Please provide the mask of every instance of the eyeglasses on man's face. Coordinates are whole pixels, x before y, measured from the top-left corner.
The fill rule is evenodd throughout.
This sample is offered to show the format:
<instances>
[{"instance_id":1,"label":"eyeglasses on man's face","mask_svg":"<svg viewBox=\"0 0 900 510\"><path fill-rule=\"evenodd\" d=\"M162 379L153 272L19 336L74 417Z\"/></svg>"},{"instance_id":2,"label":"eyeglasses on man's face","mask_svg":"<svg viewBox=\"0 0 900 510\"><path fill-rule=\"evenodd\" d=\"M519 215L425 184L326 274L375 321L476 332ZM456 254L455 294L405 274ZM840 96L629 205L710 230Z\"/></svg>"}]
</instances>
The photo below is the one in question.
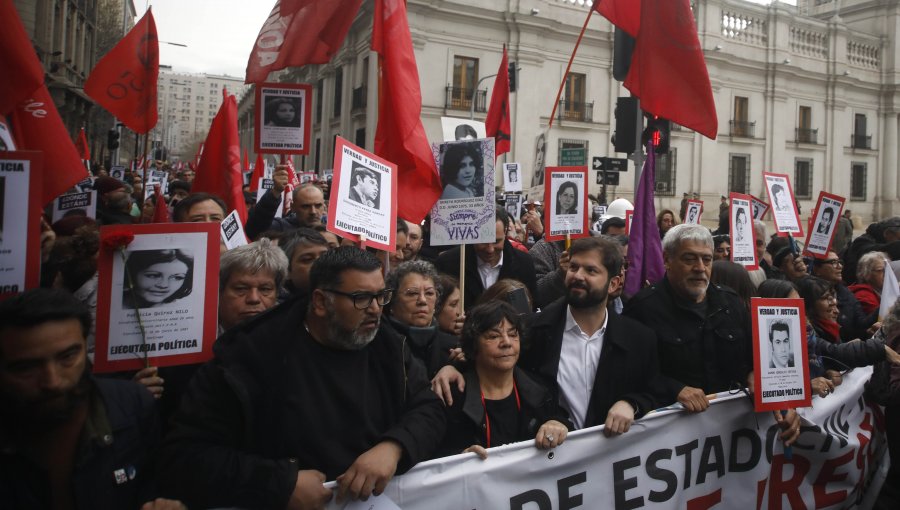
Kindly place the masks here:
<instances>
[{"instance_id":1,"label":"eyeglasses on man's face","mask_svg":"<svg viewBox=\"0 0 900 510\"><path fill-rule=\"evenodd\" d=\"M377 293L365 292L357 292L349 293L333 289L321 289L325 292L328 292L349 298L351 299L355 308L359 310L365 310L369 308L374 300L381 307L385 306L390 303L393 296L393 289L385 289Z\"/></svg>"}]
</instances>

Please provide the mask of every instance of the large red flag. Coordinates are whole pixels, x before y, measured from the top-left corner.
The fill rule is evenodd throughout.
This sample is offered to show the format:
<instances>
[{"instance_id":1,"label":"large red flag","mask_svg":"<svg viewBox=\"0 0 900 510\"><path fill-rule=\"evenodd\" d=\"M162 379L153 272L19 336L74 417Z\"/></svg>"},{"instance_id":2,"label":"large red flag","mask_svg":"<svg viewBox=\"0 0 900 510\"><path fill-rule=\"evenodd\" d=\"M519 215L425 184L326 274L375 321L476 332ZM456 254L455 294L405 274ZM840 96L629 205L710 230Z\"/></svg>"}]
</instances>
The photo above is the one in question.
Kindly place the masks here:
<instances>
[{"instance_id":1,"label":"large red flag","mask_svg":"<svg viewBox=\"0 0 900 510\"><path fill-rule=\"evenodd\" d=\"M77 148L80 156L82 160L89 161L91 158L89 146L87 141L85 132L84 128L80 128L77 143Z\"/></svg>"},{"instance_id":2,"label":"large red flag","mask_svg":"<svg viewBox=\"0 0 900 510\"><path fill-rule=\"evenodd\" d=\"M507 50L504 44L502 60L495 81L491 96L491 100L486 119L486 136L495 138L495 151L496 157L509 152L511 131L510 127L509 106L509 79Z\"/></svg>"},{"instance_id":3,"label":"large red flag","mask_svg":"<svg viewBox=\"0 0 900 510\"><path fill-rule=\"evenodd\" d=\"M18 104L11 114L12 133L18 150L26 150L43 151L45 164L43 172L42 204L49 203L89 175L73 142L63 123L46 86L41 85L29 98Z\"/></svg>"},{"instance_id":4,"label":"large red flag","mask_svg":"<svg viewBox=\"0 0 900 510\"><path fill-rule=\"evenodd\" d=\"M149 132L157 124L157 92L159 68L159 56L157 32L152 13L149 9L144 16L126 36L96 64L84 85L84 92L107 110L133 131L143 134Z\"/></svg>"},{"instance_id":5,"label":"large red flag","mask_svg":"<svg viewBox=\"0 0 900 510\"><path fill-rule=\"evenodd\" d=\"M3 77L0 81L0 115L4 115L10 112L22 101L26 99L44 83L44 71L22 23L12 0L0 0L0 67L3 71Z\"/></svg>"},{"instance_id":6,"label":"large red flag","mask_svg":"<svg viewBox=\"0 0 900 510\"><path fill-rule=\"evenodd\" d=\"M435 161L421 121L421 95L419 78L407 18L405 0L376 0L375 5L372 47L381 57L381 75L379 113L374 146L376 154L398 165L398 215L411 222L420 223L441 195L441 182L435 166Z\"/></svg>"},{"instance_id":7,"label":"large red flag","mask_svg":"<svg viewBox=\"0 0 900 510\"><path fill-rule=\"evenodd\" d=\"M219 110L212 122L204 146L204 152L196 171L196 175L192 185L192 192L207 192L221 197L226 203L228 207L226 214L233 210L237 210L242 222L246 222L247 214L242 188L243 180L241 169L240 141L238 134L237 107L235 96L223 92L225 97Z\"/></svg>"},{"instance_id":8,"label":"large red flag","mask_svg":"<svg viewBox=\"0 0 900 510\"><path fill-rule=\"evenodd\" d=\"M268 18L261 29L248 61L246 76L246 83L257 83L265 81L269 73L290 66L302 66L308 64L323 64L328 62L341 46L363 0L278 0L275 4Z\"/></svg>"},{"instance_id":9,"label":"large red flag","mask_svg":"<svg viewBox=\"0 0 900 510\"><path fill-rule=\"evenodd\" d=\"M690 128L712 139L716 139L718 122L707 69L688 0L604 0L594 4L596 9L614 24L634 36L636 41L629 72L624 83L625 87L640 99L643 110ZM635 21L636 9L640 9L639 21Z\"/></svg>"},{"instance_id":10,"label":"large red flag","mask_svg":"<svg viewBox=\"0 0 900 510\"><path fill-rule=\"evenodd\" d=\"M259 185L259 180L265 177L265 164L262 153L257 153L256 161L254 165L253 173L250 179L250 191L254 192L258 191Z\"/></svg>"}]
</instances>

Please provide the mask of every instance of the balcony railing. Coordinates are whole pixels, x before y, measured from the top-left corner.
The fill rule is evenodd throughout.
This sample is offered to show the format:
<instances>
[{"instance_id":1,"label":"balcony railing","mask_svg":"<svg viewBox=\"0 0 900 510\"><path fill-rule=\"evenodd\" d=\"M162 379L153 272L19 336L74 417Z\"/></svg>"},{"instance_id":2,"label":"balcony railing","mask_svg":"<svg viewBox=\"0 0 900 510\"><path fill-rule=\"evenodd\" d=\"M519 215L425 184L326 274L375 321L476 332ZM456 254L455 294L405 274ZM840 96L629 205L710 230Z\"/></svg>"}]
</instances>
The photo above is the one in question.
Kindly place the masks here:
<instances>
[{"instance_id":1,"label":"balcony railing","mask_svg":"<svg viewBox=\"0 0 900 510\"><path fill-rule=\"evenodd\" d=\"M817 144L817 129L799 128L795 128L795 139L797 143Z\"/></svg>"},{"instance_id":2,"label":"balcony railing","mask_svg":"<svg viewBox=\"0 0 900 510\"><path fill-rule=\"evenodd\" d=\"M594 103L573 102L565 100L561 100L559 103L558 112L558 120L562 121L564 120L584 122L592 122L593 108Z\"/></svg>"},{"instance_id":3,"label":"balcony railing","mask_svg":"<svg viewBox=\"0 0 900 510\"><path fill-rule=\"evenodd\" d=\"M851 148L872 149L871 142L871 135L866 135L853 134L851 137Z\"/></svg>"},{"instance_id":4,"label":"balcony railing","mask_svg":"<svg viewBox=\"0 0 900 510\"><path fill-rule=\"evenodd\" d=\"M755 125L755 121L751 122L747 121L732 120L729 121L730 129L730 135L739 137L754 138Z\"/></svg>"},{"instance_id":5,"label":"balcony railing","mask_svg":"<svg viewBox=\"0 0 900 510\"><path fill-rule=\"evenodd\" d=\"M354 88L352 92L352 110L356 111L365 109L367 105L367 86L361 86L360 87Z\"/></svg>"},{"instance_id":6,"label":"balcony railing","mask_svg":"<svg viewBox=\"0 0 900 510\"><path fill-rule=\"evenodd\" d=\"M472 105L473 90L465 88L448 86L446 90L445 109L470 110ZM486 112L487 94L487 89L475 91L475 104L474 111L479 112Z\"/></svg>"}]
</instances>

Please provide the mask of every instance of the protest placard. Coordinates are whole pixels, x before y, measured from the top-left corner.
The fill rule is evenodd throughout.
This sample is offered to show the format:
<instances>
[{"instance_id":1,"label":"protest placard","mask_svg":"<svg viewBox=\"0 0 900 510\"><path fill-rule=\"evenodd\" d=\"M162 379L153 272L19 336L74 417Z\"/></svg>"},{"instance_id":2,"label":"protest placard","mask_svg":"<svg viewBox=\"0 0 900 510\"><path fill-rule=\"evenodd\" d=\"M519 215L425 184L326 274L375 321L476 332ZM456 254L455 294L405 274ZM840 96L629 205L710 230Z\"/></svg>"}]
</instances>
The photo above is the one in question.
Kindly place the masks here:
<instances>
[{"instance_id":1,"label":"protest placard","mask_svg":"<svg viewBox=\"0 0 900 510\"><path fill-rule=\"evenodd\" d=\"M504 189L505 193L522 192L521 169L519 163L504 163L503 166Z\"/></svg>"},{"instance_id":2,"label":"protest placard","mask_svg":"<svg viewBox=\"0 0 900 510\"><path fill-rule=\"evenodd\" d=\"M789 178L787 175L764 172L765 187L772 207L773 218L777 232L799 237L803 237L803 230Z\"/></svg>"},{"instance_id":3,"label":"protest placard","mask_svg":"<svg viewBox=\"0 0 900 510\"><path fill-rule=\"evenodd\" d=\"M0 152L0 300L30 288L38 287L40 278L40 266L41 202L43 153L28 151Z\"/></svg>"},{"instance_id":4,"label":"protest placard","mask_svg":"<svg viewBox=\"0 0 900 510\"><path fill-rule=\"evenodd\" d=\"M298 177L301 184L309 182L313 182L316 181L318 176L316 172L299 172Z\"/></svg>"},{"instance_id":5,"label":"protest placard","mask_svg":"<svg viewBox=\"0 0 900 510\"><path fill-rule=\"evenodd\" d=\"M78 215L85 216L89 218L96 218L97 195L96 191L70 193L59 196L53 203L53 209L51 219L54 223L62 218L74 215Z\"/></svg>"},{"instance_id":6,"label":"protest placard","mask_svg":"<svg viewBox=\"0 0 900 510\"><path fill-rule=\"evenodd\" d=\"M766 202L756 197L751 195L752 209L752 218L755 220L761 220L768 210L769 206Z\"/></svg>"},{"instance_id":7,"label":"protest placard","mask_svg":"<svg viewBox=\"0 0 900 510\"><path fill-rule=\"evenodd\" d=\"M755 298L751 299L752 327L754 343L754 406L757 411L767 411L809 406L811 401L806 332L806 323L804 301L798 298L785 299Z\"/></svg>"},{"instance_id":8,"label":"protest placard","mask_svg":"<svg viewBox=\"0 0 900 510\"><path fill-rule=\"evenodd\" d=\"M625 234L627 237L630 233L634 215L634 210L626 210L625 215L625 230L626 230Z\"/></svg>"},{"instance_id":9,"label":"protest placard","mask_svg":"<svg viewBox=\"0 0 900 510\"><path fill-rule=\"evenodd\" d=\"M809 229L804 247L804 254L810 256L821 259L825 259L837 230L836 229L846 198L839 196L821 190L812 217L814 221Z\"/></svg>"},{"instance_id":10,"label":"protest placard","mask_svg":"<svg viewBox=\"0 0 900 510\"><path fill-rule=\"evenodd\" d=\"M453 141L481 139L486 138L486 128L484 122L468 119L449 117L441 117L443 141L448 142Z\"/></svg>"},{"instance_id":11,"label":"protest placard","mask_svg":"<svg viewBox=\"0 0 900 510\"><path fill-rule=\"evenodd\" d=\"M274 180L270 178L260 178L256 194L256 202L258 203L266 193L274 187ZM279 199L278 205L274 217L278 218L283 217L283 195Z\"/></svg>"},{"instance_id":12,"label":"protest placard","mask_svg":"<svg viewBox=\"0 0 900 510\"><path fill-rule=\"evenodd\" d=\"M729 215L731 238L731 261L743 266L749 271L758 269L759 265L755 243L755 231L752 224L751 213L753 205L751 196L732 192L730 196Z\"/></svg>"},{"instance_id":13,"label":"protest placard","mask_svg":"<svg viewBox=\"0 0 900 510\"><path fill-rule=\"evenodd\" d=\"M244 245L249 244L240 219L240 217L235 209L223 219L220 225L220 230L224 244L228 250Z\"/></svg>"},{"instance_id":14,"label":"protest placard","mask_svg":"<svg viewBox=\"0 0 900 510\"><path fill-rule=\"evenodd\" d=\"M548 241L562 240L568 237L572 239L589 235L588 217L587 180L587 167L547 167L546 173L544 221L545 225L545 236Z\"/></svg>"},{"instance_id":15,"label":"protest placard","mask_svg":"<svg viewBox=\"0 0 900 510\"><path fill-rule=\"evenodd\" d=\"M439 146L433 146L433 150L440 173L443 187L442 195L432 208L431 217L431 246L496 242L496 216L494 193L494 140L490 138L483 139L444 143Z\"/></svg>"},{"instance_id":16,"label":"protest placard","mask_svg":"<svg viewBox=\"0 0 900 510\"><path fill-rule=\"evenodd\" d=\"M699 200L688 200L687 203L686 213L685 224L695 224L699 225L701 221L701 217L703 209L703 201Z\"/></svg>"},{"instance_id":17,"label":"protest placard","mask_svg":"<svg viewBox=\"0 0 900 510\"><path fill-rule=\"evenodd\" d=\"M73 189L78 192L87 192L93 190L94 183L95 177L90 176L77 183Z\"/></svg>"},{"instance_id":18,"label":"protest placard","mask_svg":"<svg viewBox=\"0 0 900 510\"><path fill-rule=\"evenodd\" d=\"M256 107L254 141L254 152L284 154L309 154L312 87L308 84L272 83L263 83L256 86Z\"/></svg>"},{"instance_id":19,"label":"protest placard","mask_svg":"<svg viewBox=\"0 0 900 510\"><path fill-rule=\"evenodd\" d=\"M522 195L515 193L507 193L505 196L505 208L510 217L511 221L520 220L522 209Z\"/></svg>"}]
</instances>

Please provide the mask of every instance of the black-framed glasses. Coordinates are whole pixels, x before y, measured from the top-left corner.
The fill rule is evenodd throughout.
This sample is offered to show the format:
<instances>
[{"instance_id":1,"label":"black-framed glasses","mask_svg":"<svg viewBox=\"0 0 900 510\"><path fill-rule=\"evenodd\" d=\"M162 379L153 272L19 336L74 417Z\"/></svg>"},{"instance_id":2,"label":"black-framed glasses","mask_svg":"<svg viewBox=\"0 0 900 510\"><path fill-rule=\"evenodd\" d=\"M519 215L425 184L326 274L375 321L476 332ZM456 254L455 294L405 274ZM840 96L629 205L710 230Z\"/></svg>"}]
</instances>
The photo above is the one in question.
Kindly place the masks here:
<instances>
[{"instance_id":1,"label":"black-framed glasses","mask_svg":"<svg viewBox=\"0 0 900 510\"><path fill-rule=\"evenodd\" d=\"M322 289L323 291L332 293L350 298L353 302L355 308L359 310L365 310L370 307L373 300L377 300L378 305L382 307L390 303L393 296L393 289L385 289L377 293L365 292L357 292L349 293L333 289Z\"/></svg>"},{"instance_id":2,"label":"black-framed glasses","mask_svg":"<svg viewBox=\"0 0 900 510\"><path fill-rule=\"evenodd\" d=\"M837 267L843 265L842 260L838 258L839 259L822 260L820 264L825 265L827 264L832 266L833 267Z\"/></svg>"}]
</instances>

